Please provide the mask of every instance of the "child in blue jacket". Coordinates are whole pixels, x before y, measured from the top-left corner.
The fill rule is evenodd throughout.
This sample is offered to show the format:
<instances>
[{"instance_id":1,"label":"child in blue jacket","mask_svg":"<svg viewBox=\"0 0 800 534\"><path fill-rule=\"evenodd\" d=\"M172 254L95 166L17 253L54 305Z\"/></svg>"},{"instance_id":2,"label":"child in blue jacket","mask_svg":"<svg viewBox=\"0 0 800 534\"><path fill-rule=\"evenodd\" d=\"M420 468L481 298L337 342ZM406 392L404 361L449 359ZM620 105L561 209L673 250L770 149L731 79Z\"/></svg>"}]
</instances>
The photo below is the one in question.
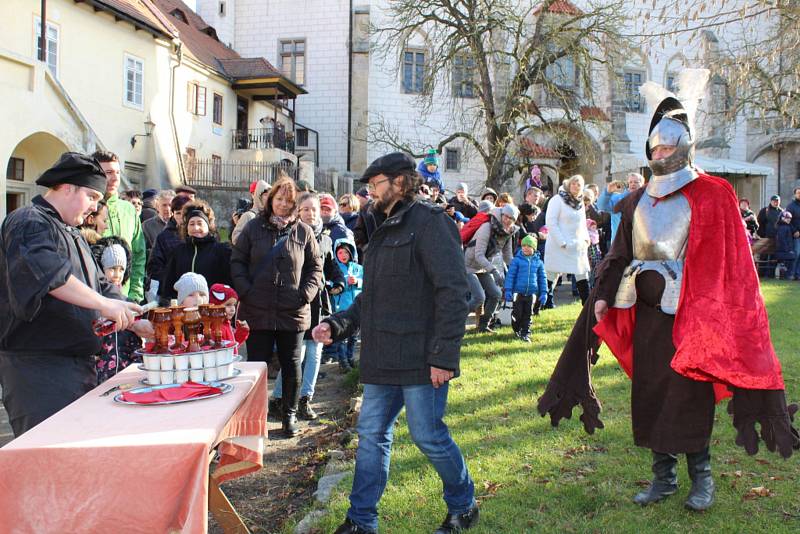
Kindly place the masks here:
<instances>
[{"instance_id":1,"label":"child in blue jacket","mask_svg":"<svg viewBox=\"0 0 800 534\"><path fill-rule=\"evenodd\" d=\"M537 251L537 240L530 234L522 239L520 248L509 267L505 280L505 300L510 303L513 299L512 316L512 327L517 337L526 342L530 342L531 317L535 304L537 308L547 300L547 283L544 266Z\"/></svg>"},{"instance_id":2,"label":"child in blue jacket","mask_svg":"<svg viewBox=\"0 0 800 534\"><path fill-rule=\"evenodd\" d=\"M349 308L353 304L357 295L361 292L363 283L363 267L357 263L357 253L354 241L348 238L342 238L335 241L334 249L338 265L345 279L346 287L341 293L331 298L335 313ZM337 353L340 367L346 372L354 366L354 351L358 335L354 335L337 343Z\"/></svg>"}]
</instances>

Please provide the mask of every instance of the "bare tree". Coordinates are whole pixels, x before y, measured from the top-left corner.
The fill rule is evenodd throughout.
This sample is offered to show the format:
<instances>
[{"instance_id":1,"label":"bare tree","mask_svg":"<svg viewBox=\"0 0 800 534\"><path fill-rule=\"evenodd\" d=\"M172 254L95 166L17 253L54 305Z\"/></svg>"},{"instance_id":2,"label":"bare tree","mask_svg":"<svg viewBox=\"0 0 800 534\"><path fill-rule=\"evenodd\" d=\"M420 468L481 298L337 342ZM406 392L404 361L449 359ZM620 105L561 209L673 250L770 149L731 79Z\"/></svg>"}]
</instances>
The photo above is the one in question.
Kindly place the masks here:
<instances>
[{"instance_id":1,"label":"bare tree","mask_svg":"<svg viewBox=\"0 0 800 534\"><path fill-rule=\"evenodd\" d=\"M474 99L446 98L451 104L446 128L436 132L438 139L433 146L439 152L450 142L460 139L477 154L485 166L488 186L500 187L526 163L517 146L519 136L532 129L555 136L564 135L563 123L583 126L582 106L594 106L594 94L615 81L613 65L632 41L619 33L626 11L624 1L583 2L584 9L579 9L566 0L395 0L389 3L386 22L373 27L374 53L402 72L402 52L415 32L426 34L428 51L423 84L413 104L420 114L429 110L441 95L461 97L466 89ZM427 143L404 138L397 127L381 117L374 117L368 136L370 142L381 142L419 157Z\"/></svg>"}]
</instances>

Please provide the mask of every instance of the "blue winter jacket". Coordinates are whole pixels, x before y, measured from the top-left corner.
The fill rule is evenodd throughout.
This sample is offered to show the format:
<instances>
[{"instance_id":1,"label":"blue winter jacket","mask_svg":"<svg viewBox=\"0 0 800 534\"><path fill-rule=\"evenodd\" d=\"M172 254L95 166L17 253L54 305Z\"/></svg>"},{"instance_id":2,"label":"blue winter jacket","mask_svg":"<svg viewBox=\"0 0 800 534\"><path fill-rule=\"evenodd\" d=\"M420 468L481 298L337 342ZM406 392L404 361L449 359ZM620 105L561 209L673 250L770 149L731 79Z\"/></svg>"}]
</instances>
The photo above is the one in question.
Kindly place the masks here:
<instances>
[{"instance_id":1,"label":"blue winter jacket","mask_svg":"<svg viewBox=\"0 0 800 534\"><path fill-rule=\"evenodd\" d=\"M603 187L597 200L596 207L598 210L610 213L611 229L611 242L613 243L618 228L621 221L621 213L614 211L615 205L629 194L627 190L622 193L609 193L606 187Z\"/></svg>"},{"instance_id":2,"label":"blue winter jacket","mask_svg":"<svg viewBox=\"0 0 800 534\"><path fill-rule=\"evenodd\" d=\"M775 259L779 261L795 260L793 232L791 224L788 224L778 221L775 240Z\"/></svg>"},{"instance_id":3,"label":"blue winter jacket","mask_svg":"<svg viewBox=\"0 0 800 534\"><path fill-rule=\"evenodd\" d=\"M434 185L438 187L440 191L444 192L445 191L442 179L440 173L439 168L433 173L429 172L423 160L423 161L419 163L417 170L422 177L424 183Z\"/></svg>"},{"instance_id":4,"label":"blue winter jacket","mask_svg":"<svg viewBox=\"0 0 800 534\"><path fill-rule=\"evenodd\" d=\"M545 273L544 265L540 258L539 254L535 252L530 256L525 256L520 248L510 265L505 278L505 292L517 293L528 296L537 294L540 299L547 295L547 283Z\"/></svg>"},{"instance_id":5,"label":"blue winter jacket","mask_svg":"<svg viewBox=\"0 0 800 534\"><path fill-rule=\"evenodd\" d=\"M344 238L335 241L334 248L334 254L338 265L345 279L345 288L343 292L338 295L332 297L332 303L335 312L346 310L353 304L357 295L361 293L363 284L363 267L357 263L358 257L354 241L352 239ZM342 246L347 247L350 253L351 261L346 264L341 263L336 255L336 251ZM353 276L358 282L354 285L350 285L347 281L348 276Z\"/></svg>"}]
</instances>

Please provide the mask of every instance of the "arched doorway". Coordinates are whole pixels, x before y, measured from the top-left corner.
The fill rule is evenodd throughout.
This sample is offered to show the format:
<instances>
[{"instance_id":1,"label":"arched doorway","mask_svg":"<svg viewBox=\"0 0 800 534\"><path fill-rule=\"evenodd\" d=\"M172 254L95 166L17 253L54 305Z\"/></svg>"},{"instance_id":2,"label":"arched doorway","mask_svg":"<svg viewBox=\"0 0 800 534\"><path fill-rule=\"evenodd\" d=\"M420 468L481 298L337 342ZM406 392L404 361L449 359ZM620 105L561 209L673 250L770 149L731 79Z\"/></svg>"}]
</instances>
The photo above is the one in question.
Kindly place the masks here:
<instances>
[{"instance_id":1,"label":"arched doorway","mask_svg":"<svg viewBox=\"0 0 800 534\"><path fill-rule=\"evenodd\" d=\"M70 149L60 140L51 134L44 132L37 132L25 138L16 145L6 165L5 200L5 215L18 208L28 204L38 191L35 181L42 173L53 165L60 155Z\"/></svg>"}]
</instances>

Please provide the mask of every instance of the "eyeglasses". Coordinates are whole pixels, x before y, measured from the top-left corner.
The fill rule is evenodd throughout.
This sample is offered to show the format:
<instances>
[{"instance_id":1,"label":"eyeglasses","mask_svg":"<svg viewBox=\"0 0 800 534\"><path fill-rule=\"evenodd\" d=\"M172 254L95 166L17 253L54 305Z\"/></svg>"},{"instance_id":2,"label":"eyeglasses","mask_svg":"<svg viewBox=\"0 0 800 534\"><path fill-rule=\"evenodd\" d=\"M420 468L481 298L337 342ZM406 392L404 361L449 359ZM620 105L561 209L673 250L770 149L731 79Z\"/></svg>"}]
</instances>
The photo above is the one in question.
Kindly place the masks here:
<instances>
[{"instance_id":1,"label":"eyeglasses","mask_svg":"<svg viewBox=\"0 0 800 534\"><path fill-rule=\"evenodd\" d=\"M375 191L378 184L386 182L391 181L391 178L384 178L386 179L376 181L376 182L367 184L367 188L368 190L373 192Z\"/></svg>"}]
</instances>

